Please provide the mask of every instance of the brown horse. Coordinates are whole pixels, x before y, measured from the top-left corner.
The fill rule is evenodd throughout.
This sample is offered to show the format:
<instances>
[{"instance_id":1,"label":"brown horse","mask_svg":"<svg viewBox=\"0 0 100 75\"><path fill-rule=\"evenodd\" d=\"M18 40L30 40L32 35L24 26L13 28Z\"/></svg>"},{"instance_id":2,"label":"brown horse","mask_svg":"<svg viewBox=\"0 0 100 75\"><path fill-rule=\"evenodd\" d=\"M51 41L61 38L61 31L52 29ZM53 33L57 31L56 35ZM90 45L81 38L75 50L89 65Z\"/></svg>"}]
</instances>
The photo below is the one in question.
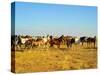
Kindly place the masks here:
<instances>
[{"instance_id":1,"label":"brown horse","mask_svg":"<svg viewBox=\"0 0 100 75\"><path fill-rule=\"evenodd\" d=\"M52 46L57 45L57 46L59 49L62 42L64 36L62 35L61 37L57 38L53 38L53 36L50 36L50 42L49 40L50 46L50 47L54 47Z\"/></svg>"},{"instance_id":2,"label":"brown horse","mask_svg":"<svg viewBox=\"0 0 100 75\"><path fill-rule=\"evenodd\" d=\"M75 43L75 38L71 38L66 40L66 44L68 48L71 48L74 43Z\"/></svg>"},{"instance_id":3,"label":"brown horse","mask_svg":"<svg viewBox=\"0 0 100 75\"><path fill-rule=\"evenodd\" d=\"M93 37L88 37L87 40L87 45L90 46L91 46L93 43L95 48L96 43L96 36Z\"/></svg>"},{"instance_id":4,"label":"brown horse","mask_svg":"<svg viewBox=\"0 0 100 75\"><path fill-rule=\"evenodd\" d=\"M25 43L25 48L29 49L33 47L32 46L33 39L28 39Z\"/></svg>"}]
</instances>

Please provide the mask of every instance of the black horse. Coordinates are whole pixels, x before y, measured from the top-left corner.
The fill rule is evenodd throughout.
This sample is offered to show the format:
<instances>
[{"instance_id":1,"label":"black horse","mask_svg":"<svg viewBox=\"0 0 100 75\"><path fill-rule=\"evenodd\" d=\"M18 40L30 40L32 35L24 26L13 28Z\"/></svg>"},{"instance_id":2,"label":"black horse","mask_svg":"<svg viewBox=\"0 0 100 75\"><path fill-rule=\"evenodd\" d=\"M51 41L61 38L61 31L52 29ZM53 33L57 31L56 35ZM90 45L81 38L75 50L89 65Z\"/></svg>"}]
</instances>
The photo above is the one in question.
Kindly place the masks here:
<instances>
[{"instance_id":1,"label":"black horse","mask_svg":"<svg viewBox=\"0 0 100 75\"><path fill-rule=\"evenodd\" d=\"M80 37L80 41L82 44L83 46L85 42L86 44L87 42L87 46L90 46L93 42L95 48L96 42L96 36L92 37L87 37L83 36L85 37Z\"/></svg>"},{"instance_id":2,"label":"black horse","mask_svg":"<svg viewBox=\"0 0 100 75\"><path fill-rule=\"evenodd\" d=\"M87 43L87 37L85 36L81 37L80 36L80 41L82 44L83 46L86 41Z\"/></svg>"},{"instance_id":3,"label":"black horse","mask_svg":"<svg viewBox=\"0 0 100 75\"><path fill-rule=\"evenodd\" d=\"M96 36L92 37L88 37L87 40L87 45L90 46L91 46L93 43L95 48L96 44Z\"/></svg>"}]
</instances>

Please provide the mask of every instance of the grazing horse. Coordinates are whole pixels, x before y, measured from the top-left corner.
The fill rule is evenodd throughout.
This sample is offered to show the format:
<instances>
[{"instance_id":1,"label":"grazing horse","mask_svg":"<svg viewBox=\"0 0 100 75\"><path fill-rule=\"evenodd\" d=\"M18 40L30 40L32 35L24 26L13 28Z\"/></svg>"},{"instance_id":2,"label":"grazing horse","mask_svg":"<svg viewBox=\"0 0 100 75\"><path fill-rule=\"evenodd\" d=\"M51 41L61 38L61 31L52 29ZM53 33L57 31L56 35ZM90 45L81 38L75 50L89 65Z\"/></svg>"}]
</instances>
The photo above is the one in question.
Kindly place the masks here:
<instances>
[{"instance_id":1,"label":"grazing horse","mask_svg":"<svg viewBox=\"0 0 100 75\"><path fill-rule=\"evenodd\" d=\"M57 45L58 48L60 48L60 43L61 45L63 38L63 34L61 37L57 38L53 38L53 36L50 36L50 42L49 40L50 46L51 47L55 45Z\"/></svg>"}]
</instances>

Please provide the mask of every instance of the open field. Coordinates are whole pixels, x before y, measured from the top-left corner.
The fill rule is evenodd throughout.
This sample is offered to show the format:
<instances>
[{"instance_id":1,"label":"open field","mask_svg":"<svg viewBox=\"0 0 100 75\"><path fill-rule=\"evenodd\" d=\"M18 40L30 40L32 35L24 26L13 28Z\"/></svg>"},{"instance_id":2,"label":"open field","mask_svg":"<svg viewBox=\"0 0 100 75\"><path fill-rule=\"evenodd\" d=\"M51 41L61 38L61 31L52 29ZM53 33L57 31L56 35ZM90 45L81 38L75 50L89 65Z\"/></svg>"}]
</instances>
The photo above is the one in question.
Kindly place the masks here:
<instances>
[{"instance_id":1,"label":"open field","mask_svg":"<svg viewBox=\"0 0 100 75\"><path fill-rule=\"evenodd\" d=\"M27 49L23 51L15 51L15 72L17 73L32 72L50 71L68 70L72 70L85 69L90 69L97 68L97 48L89 48L84 45L85 46L77 45L75 47L75 45L71 48L65 48L63 44L61 47L62 48L56 48L56 46L51 48L48 48L36 47L32 49L27 50ZM14 53L12 50L12 54ZM13 56L12 58L14 58Z\"/></svg>"}]
</instances>

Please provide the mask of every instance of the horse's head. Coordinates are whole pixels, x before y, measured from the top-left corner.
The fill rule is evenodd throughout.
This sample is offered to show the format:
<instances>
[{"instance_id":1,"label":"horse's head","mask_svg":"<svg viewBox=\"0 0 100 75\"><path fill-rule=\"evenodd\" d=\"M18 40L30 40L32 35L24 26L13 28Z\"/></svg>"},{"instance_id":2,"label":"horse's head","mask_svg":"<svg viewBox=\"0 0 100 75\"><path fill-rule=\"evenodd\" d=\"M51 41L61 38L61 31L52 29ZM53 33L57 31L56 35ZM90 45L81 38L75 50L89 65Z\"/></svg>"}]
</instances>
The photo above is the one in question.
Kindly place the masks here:
<instances>
[{"instance_id":1,"label":"horse's head","mask_svg":"<svg viewBox=\"0 0 100 75\"><path fill-rule=\"evenodd\" d=\"M50 39L54 38L52 37L54 36L50 35Z\"/></svg>"}]
</instances>

